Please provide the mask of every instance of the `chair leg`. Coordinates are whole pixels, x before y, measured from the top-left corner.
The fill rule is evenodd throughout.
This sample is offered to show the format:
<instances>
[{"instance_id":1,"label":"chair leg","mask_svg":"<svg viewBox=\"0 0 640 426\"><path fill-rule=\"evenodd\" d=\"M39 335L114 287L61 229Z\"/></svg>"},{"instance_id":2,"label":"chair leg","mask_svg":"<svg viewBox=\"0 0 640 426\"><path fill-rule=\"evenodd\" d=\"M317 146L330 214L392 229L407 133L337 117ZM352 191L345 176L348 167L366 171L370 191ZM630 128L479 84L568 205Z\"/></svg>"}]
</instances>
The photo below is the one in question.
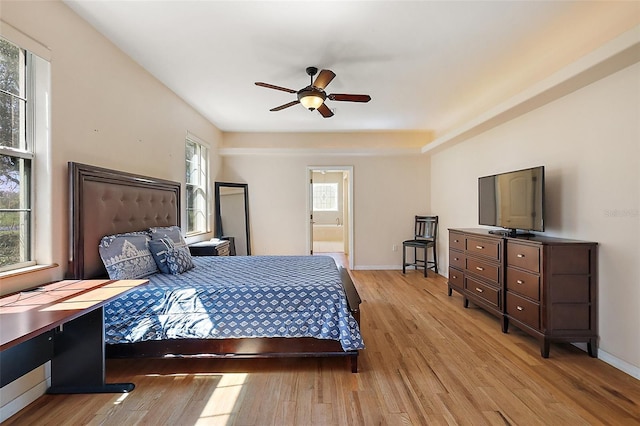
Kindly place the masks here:
<instances>
[{"instance_id":1,"label":"chair leg","mask_svg":"<svg viewBox=\"0 0 640 426\"><path fill-rule=\"evenodd\" d=\"M428 268L429 270L428 263L428 256L427 249L425 246L424 251L424 277L426 278L428 275Z\"/></svg>"},{"instance_id":2,"label":"chair leg","mask_svg":"<svg viewBox=\"0 0 640 426\"><path fill-rule=\"evenodd\" d=\"M418 248L414 247L414 270L418 270L418 264L417 253L417 249Z\"/></svg>"},{"instance_id":3,"label":"chair leg","mask_svg":"<svg viewBox=\"0 0 640 426\"><path fill-rule=\"evenodd\" d=\"M436 273L438 272L437 263L437 256L434 248L433 257L434 261L433 262L429 262L428 257L428 248L424 247L420 247L423 251L423 260L420 260L417 255L418 247L413 247L414 251L414 263L407 263L407 253L406 251L407 247L403 245L402 270L403 274L406 274L406 266L413 266L416 271L422 266L424 270L424 276L428 278L428 269L431 269L428 264L433 263L433 267ZM423 262L421 266L420 262Z\"/></svg>"},{"instance_id":4,"label":"chair leg","mask_svg":"<svg viewBox=\"0 0 640 426\"><path fill-rule=\"evenodd\" d=\"M437 254L436 246L434 243L433 248L434 268L434 272L437 274L438 273L438 269Z\"/></svg>"},{"instance_id":5,"label":"chair leg","mask_svg":"<svg viewBox=\"0 0 640 426\"><path fill-rule=\"evenodd\" d=\"M426 278L429 272L428 273L429 267L429 254L427 253L427 249L428 248L424 247L424 250L422 250L424 257L424 277Z\"/></svg>"},{"instance_id":6,"label":"chair leg","mask_svg":"<svg viewBox=\"0 0 640 426\"><path fill-rule=\"evenodd\" d=\"M403 274L406 274L406 248L403 244L403 253L402 264L402 268Z\"/></svg>"}]
</instances>

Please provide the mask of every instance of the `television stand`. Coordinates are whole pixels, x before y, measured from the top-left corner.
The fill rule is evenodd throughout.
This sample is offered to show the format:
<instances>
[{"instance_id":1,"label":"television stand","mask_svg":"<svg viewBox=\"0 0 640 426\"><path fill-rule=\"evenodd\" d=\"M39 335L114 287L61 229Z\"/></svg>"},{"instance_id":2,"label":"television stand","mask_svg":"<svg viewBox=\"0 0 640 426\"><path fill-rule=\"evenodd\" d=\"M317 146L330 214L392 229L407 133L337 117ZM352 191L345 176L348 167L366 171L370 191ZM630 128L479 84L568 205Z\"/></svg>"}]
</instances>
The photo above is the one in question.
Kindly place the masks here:
<instances>
[{"instance_id":1,"label":"television stand","mask_svg":"<svg viewBox=\"0 0 640 426\"><path fill-rule=\"evenodd\" d=\"M489 230L488 233L491 234L500 235L506 237L513 237L511 238L520 237L533 237L536 235L535 234L528 232L519 232L515 229L500 229L498 230Z\"/></svg>"}]
</instances>

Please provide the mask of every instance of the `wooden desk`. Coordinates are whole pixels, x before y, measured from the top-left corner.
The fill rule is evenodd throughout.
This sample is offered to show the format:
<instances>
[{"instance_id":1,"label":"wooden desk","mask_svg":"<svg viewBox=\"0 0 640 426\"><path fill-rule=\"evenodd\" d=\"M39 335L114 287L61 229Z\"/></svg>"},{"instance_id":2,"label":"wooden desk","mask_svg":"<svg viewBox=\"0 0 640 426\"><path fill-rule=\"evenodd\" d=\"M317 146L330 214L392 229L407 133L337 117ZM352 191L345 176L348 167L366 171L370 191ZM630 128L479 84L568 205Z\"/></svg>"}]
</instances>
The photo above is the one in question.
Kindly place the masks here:
<instances>
[{"instance_id":1,"label":"wooden desk","mask_svg":"<svg viewBox=\"0 0 640 426\"><path fill-rule=\"evenodd\" d=\"M105 384L104 305L137 286L147 283L147 280L65 280L0 298L0 388L51 359L51 385L47 393L85 393L130 392L135 386L131 383Z\"/></svg>"}]
</instances>

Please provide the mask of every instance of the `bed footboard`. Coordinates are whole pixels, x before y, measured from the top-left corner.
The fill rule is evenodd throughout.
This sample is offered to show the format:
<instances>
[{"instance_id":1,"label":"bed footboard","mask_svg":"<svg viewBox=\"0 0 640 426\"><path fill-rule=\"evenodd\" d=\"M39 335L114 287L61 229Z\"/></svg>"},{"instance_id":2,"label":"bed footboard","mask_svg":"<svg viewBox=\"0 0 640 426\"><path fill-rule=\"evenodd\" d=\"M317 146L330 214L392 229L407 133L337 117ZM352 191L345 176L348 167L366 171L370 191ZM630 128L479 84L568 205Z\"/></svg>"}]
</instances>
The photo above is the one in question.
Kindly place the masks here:
<instances>
[{"instance_id":1,"label":"bed footboard","mask_svg":"<svg viewBox=\"0 0 640 426\"><path fill-rule=\"evenodd\" d=\"M350 276L348 271L344 268L340 266L340 272L343 285L345 293L351 314L360 326L360 313L359 306L361 302L361 299L356 289Z\"/></svg>"},{"instance_id":2,"label":"bed footboard","mask_svg":"<svg viewBox=\"0 0 640 426\"><path fill-rule=\"evenodd\" d=\"M242 359L253 358L310 357L345 357L349 360L352 372L356 374L358 366L358 351L343 351L339 342L331 340L326 340L305 337L301 338L246 338L224 339L176 339L147 341L135 343L110 344L106 345L106 358L184 358L193 357L224 358L238 358Z\"/></svg>"}]
</instances>

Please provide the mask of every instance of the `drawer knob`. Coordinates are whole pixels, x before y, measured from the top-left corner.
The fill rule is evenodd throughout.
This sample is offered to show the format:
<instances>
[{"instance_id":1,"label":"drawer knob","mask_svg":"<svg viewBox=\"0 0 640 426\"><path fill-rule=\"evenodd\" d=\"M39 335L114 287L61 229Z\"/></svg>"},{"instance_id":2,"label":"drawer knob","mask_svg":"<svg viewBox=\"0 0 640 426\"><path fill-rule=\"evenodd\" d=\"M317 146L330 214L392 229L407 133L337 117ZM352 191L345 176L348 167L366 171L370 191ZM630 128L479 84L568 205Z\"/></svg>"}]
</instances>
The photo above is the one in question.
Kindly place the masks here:
<instances>
[{"instance_id":1,"label":"drawer knob","mask_svg":"<svg viewBox=\"0 0 640 426\"><path fill-rule=\"evenodd\" d=\"M525 309L521 306L517 306L517 310L519 311L523 311Z\"/></svg>"},{"instance_id":2,"label":"drawer knob","mask_svg":"<svg viewBox=\"0 0 640 426\"><path fill-rule=\"evenodd\" d=\"M453 275L452 277L453 279L457 279L457 276Z\"/></svg>"},{"instance_id":3,"label":"drawer knob","mask_svg":"<svg viewBox=\"0 0 640 426\"><path fill-rule=\"evenodd\" d=\"M457 261L460 259L456 257L455 258L454 256L454 260Z\"/></svg>"},{"instance_id":4,"label":"drawer knob","mask_svg":"<svg viewBox=\"0 0 640 426\"><path fill-rule=\"evenodd\" d=\"M478 267L477 265L476 269L480 271L483 271L485 269L482 267Z\"/></svg>"},{"instance_id":5,"label":"drawer knob","mask_svg":"<svg viewBox=\"0 0 640 426\"><path fill-rule=\"evenodd\" d=\"M519 284L524 284L524 281L521 280L517 280L516 283Z\"/></svg>"},{"instance_id":6,"label":"drawer knob","mask_svg":"<svg viewBox=\"0 0 640 426\"><path fill-rule=\"evenodd\" d=\"M523 254L517 254L517 257L519 258L523 258L526 256Z\"/></svg>"},{"instance_id":7,"label":"drawer knob","mask_svg":"<svg viewBox=\"0 0 640 426\"><path fill-rule=\"evenodd\" d=\"M484 249L484 246L476 245L476 249L480 249L478 250Z\"/></svg>"},{"instance_id":8,"label":"drawer knob","mask_svg":"<svg viewBox=\"0 0 640 426\"><path fill-rule=\"evenodd\" d=\"M456 239L455 238L454 242L457 243L460 241Z\"/></svg>"},{"instance_id":9,"label":"drawer knob","mask_svg":"<svg viewBox=\"0 0 640 426\"><path fill-rule=\"evenodd\" d=\"M480 293L484 292L483 291L483 289L476 287L475 290Z\"/></svg>"}]
</instances>

